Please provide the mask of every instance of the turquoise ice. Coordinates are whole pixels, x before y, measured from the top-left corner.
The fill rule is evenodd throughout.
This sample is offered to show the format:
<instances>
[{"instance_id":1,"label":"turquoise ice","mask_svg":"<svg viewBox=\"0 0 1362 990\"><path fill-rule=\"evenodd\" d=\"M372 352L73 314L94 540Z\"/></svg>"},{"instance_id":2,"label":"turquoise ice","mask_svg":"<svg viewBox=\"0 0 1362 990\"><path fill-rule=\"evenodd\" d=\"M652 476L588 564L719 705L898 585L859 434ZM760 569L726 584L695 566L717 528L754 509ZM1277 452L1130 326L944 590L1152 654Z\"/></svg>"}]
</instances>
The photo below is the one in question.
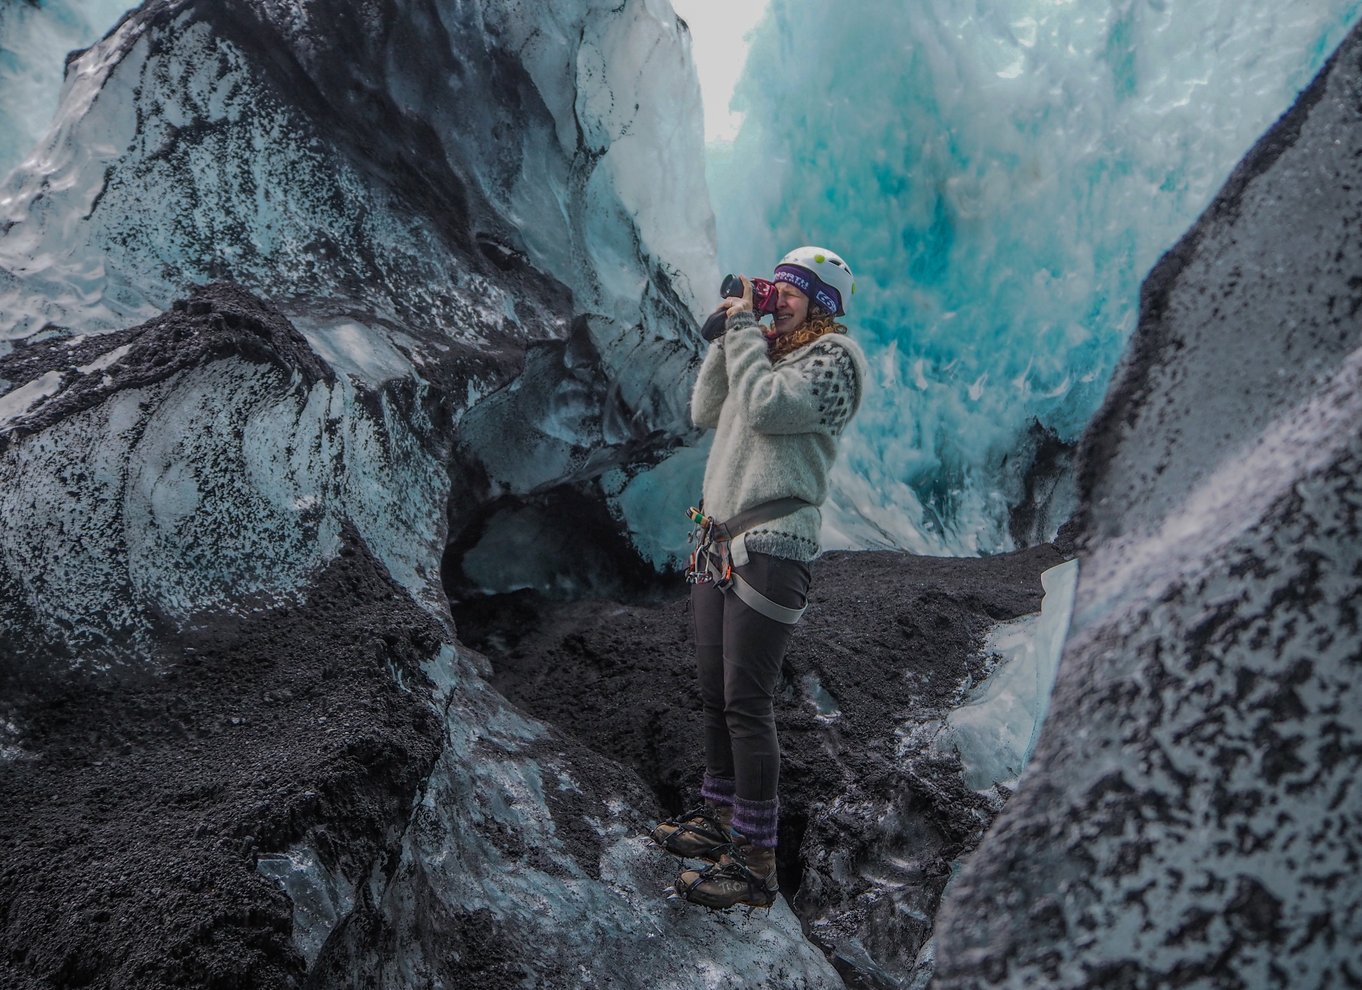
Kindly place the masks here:
<instances>
[{"instance_id":1,"label":"turquoise ice","mask_svg":"<svg viewBox=\"0 0 1362 990\"><path fill-rule=\"evenodd\" d=\"M1019 498L1027 429L1034 419L1066 441L1075 441L1096 409L1138 316L1138 287L1145 274L1199 214L1245 152L1307 84L1362 10L1357 0L1269 0L1184 4L1153 0L929 0L912 4L875 0L816 5L776 0L757 31L733 104L746 116L733 144L710 145L708 176L717 219L720 268L764 272L792 245L816 242L843 252L859 278L850 323L869 353L877 380L844 448L833 498L838 527L827 542L850 546L892 545L932 553L967 554L1008 549L1007 508Z\"/></svg>"}]
</instances>

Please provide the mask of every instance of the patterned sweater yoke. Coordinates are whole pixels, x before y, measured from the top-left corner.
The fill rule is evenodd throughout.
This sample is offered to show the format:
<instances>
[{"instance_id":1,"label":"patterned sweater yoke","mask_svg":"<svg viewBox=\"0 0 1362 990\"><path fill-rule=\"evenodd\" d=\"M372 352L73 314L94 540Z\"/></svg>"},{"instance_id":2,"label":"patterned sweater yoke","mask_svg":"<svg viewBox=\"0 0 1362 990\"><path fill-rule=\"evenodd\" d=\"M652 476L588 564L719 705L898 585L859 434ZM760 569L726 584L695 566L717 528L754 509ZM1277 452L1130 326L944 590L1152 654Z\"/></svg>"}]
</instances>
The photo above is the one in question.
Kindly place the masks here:
<instances>
[{"instance_id":1,"label":"patterned sweater yoke","mask_svg":"<svg viewBox=\"0 0 1362 990\"><path fill-rule=\"evenodd\" d=\"M711 346L702 364L692 396L692 418L697 426L716 430L706 467L703 490L705 512L721 521L764 502L792 496L808 501L810 506L754 528L733 542L734 561L742 564L749 550L807 562L820 553L821 506L827 498L828 478L842 432L859 407L868 372L859 346L844 334L828 333L771 364L764 336L750 312L731 315L728 332Z\"/></svg>"}]
</instances>

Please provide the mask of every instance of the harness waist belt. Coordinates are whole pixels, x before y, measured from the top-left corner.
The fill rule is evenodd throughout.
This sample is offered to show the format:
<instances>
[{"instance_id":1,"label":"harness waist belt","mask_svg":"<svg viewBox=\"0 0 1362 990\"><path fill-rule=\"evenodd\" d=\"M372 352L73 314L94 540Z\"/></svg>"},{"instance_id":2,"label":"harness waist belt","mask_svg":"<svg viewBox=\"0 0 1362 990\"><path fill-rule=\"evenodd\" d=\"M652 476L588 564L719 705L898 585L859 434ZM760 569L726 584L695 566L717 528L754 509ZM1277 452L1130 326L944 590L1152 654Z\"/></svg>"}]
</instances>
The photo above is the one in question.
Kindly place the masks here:
<instances>
[{"instance_id":1,"label":"harness waist belt","mask_svg":"<svg viewBox=\"0 0 1362 990\"><path fill-rule=\"evenodd\" d=\"M695 508L688 514L696 523L700 542L692 556L687 577L693 584L712 580L718 590L725 591L731 588L740 601L761 615L783 624L793 625L799 621L806 607L791 608L773 601L742 578L732 566L729 549L732 540L758 525L778 519L806 507L816 507L812 502L792 496L761 503L721 523L707 519Z\"/></svg>"},{"instance_id":2,"label":"harness waist belt","mask_svg":"<svg viewBox=\"0 0 1362 990\"><path fill-rule=\"evenodd\" d=\"M814 507L814 504L798 497L791 496L764 502L737 514L726 521L717 525L724 539L732 540L745 531L763 523L775 520L805 507Z\"/></svg>"}]
</instances>

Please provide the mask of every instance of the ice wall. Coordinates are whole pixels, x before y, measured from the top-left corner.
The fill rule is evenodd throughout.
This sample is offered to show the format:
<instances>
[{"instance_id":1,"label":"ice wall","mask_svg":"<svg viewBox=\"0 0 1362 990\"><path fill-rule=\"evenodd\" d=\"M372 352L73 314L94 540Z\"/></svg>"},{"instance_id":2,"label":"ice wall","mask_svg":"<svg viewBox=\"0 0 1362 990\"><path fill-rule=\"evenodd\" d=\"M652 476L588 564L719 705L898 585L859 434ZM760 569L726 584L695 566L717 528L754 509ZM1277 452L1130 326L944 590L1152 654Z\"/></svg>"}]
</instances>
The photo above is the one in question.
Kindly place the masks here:
<instances>
[{"instance_id":1,"label":"ice wall","mask_svg":"<svg viewBox=\"0 0 1362 990\"><path fill-rule=\"evenodd\" d=\"M696 358L694 285L714 282L712 217L702 181L699 100L685 33L664 0L642 0L623 9L593 2L532 11L513 4L388 3L361 11L304 3L201 3L155 0L71 63L53 123L0 188L0 350L49 334L108 332L154 316L195 284L222 279L240 283L281 309L333 370L373 389L415 382L444 428L460 430L459 480L471 486L448 521L456 533L495 497L533 498L564 486L602 504L600 544L631 531L646 555L661 532L685 533L680 514L651 513L620 493L690 431L685 383ZM492 400L474 417L463 414L512 382L527 363L537 369L535 404ZM544 567L507 575L508 585L540 583ZM63 17L61 5L37 14Z\"/></svg>"},{"instance_id":2,"label":"ice wall","mask_svg":"<svg viewBox=\"0 0 1362 990\"><path fill-rule=\"evenodd\" d=\"M5 337L24 337L42 324L108 313L107 321L151 314L189 281L228 276L282 299L327 297L333 310L357 303L377 317L437 327L460 338L470 303L483 322L532 323L535 305L548 310L532 282L518 314L484 269L513 270L525 260L570 291L578 311L599 314L617 323L597 336L612 342L621 324L675 337L676 310L689 307L692 277L712 274L709 215L700 177L693 175L699 132L697 87L689 80L686 43L664 2L641 3L636 16L603 16L591 4L533 18L505 5L393 4L373 23L349 14L320 21L311 4L192 4L160 0L72 66L61 112L24 170L10 179L0 201L11 227L0 245L0 263L21 286L6 298ZM295 53L295 66L253 66L255 51L275 47ZM156 103L141 89L144 80L163 93ZM463 58L456 71L439 71L456 53ZM202 121L205 133L184 133L189 121ZM164 51L165 32L175 36L176 52ZM439 44L411 47L426 32ZM577 22L585 13L594 19L585 33ZM476 260L450 256L472 248Z\"/></svg>"},{"instance_id":3,"label":"ice wall","mask_svg":"<svg viewBox=\"0 0 1362 990\"><path fill-rule=\"evenodd\" d=\"M1355 783L1362 729L1355 698L1359 682L1358 602L1362 600L1362 280L1362 28L1357 28L1288 114L1253 148L1197 223L1149 275L1142 290L1139 326L1080 450L1082 564L1071 626L1047 721L1021 787L965 868L939 919L938 987L1346 986L1362 971L1362 888L1356 883L1362 798Z\"/></svg>"},{"instance_id":4,"label":"ice wall","mask_svg":"<svg viewBox=\"0 0 1362 990\"><path fill-rule=\"evenodd\" d=\"M734 144L710 149L709 179L718 219L721 268L766 271L791 245L815 242L843 251L859 279L851 325L866 346L877 381L846 440L832 500L844 523L830 543L893 545L932 552L968 553L1008 547L1007 509L1019 500L1032 418L1072 443L1097 408L1112 369L1135 324L1137 285L1156 259L1190 223L1257 135L1289 105L1362 9L1356 0L1175 4L1100 0L905 4L882 0L813 5L774 0L766 24L757 30L734 104L747 115Z\"/></svg>"},{"instance_id":5,"label":"ice wall","mask_svg":"<svg viewBox=\"0 0 1362 990\"><path fill-rule=\"evenodd\" d=\"M95 43L132 5L125 0L0 0L0 177L19 164L46 131L57 108L66 55Z\"/></svg>"}]
</instances>

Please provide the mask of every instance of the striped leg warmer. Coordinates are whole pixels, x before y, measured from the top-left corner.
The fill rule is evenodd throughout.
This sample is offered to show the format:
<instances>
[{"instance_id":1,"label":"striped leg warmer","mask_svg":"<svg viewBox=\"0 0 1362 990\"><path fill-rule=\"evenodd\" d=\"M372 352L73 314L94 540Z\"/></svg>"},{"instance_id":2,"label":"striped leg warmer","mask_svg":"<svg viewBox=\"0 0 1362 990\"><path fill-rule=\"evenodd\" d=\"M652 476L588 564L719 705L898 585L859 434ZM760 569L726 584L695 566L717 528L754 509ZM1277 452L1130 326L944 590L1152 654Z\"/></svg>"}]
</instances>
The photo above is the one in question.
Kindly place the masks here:
<instances>
[{"instance_id":1,"label":"striped leg warmer","mask_svg":"<svg viewBox=\"0 0 1362 990\"><path fill-rule=\"evenodd\" d=\"M734 813L732 828L746 837L752 845L762 848L775 848L777 844L779 803L779 798L774 798L768 801L750 801L737 796L734 800Z\"/></svg>"}]
</instances>

